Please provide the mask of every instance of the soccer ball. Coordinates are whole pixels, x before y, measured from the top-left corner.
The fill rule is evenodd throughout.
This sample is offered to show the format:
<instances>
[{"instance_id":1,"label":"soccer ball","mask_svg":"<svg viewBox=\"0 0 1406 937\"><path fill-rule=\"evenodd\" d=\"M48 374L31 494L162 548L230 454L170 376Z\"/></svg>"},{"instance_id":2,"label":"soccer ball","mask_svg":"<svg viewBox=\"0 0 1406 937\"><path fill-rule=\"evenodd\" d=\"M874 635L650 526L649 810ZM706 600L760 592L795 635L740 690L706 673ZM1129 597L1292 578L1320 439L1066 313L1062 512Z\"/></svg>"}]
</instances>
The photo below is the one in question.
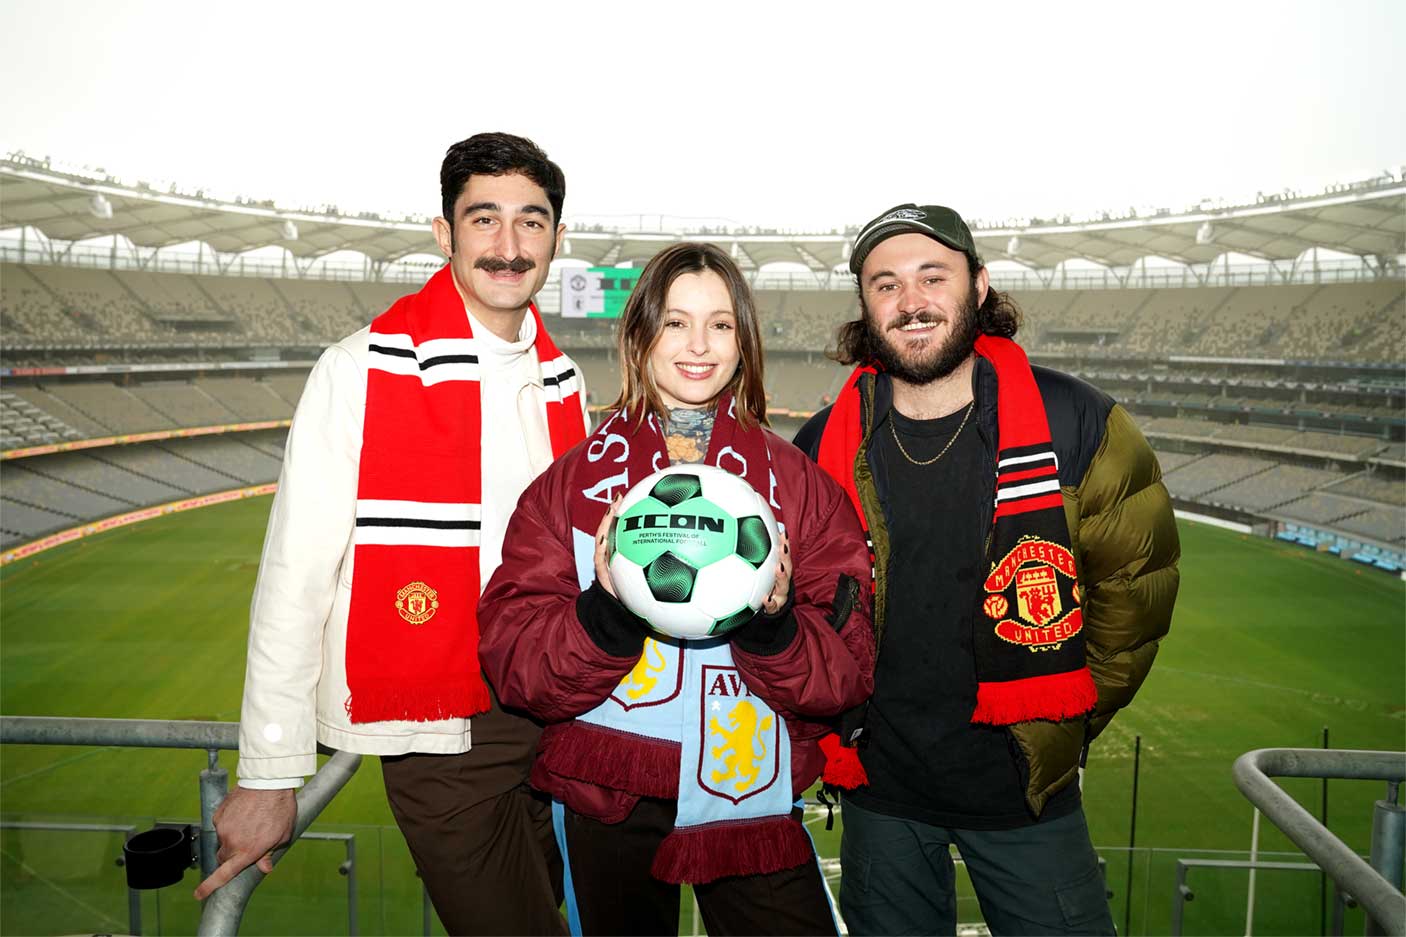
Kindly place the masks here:
<instances>
[{"instance_id":1,"label":"soccer ball","mask_svg":"<svg viewBox=\"0 0 1406 937\"><path fill-rule=\"evenodd\" d=\"M631 488L624 497L608 540L609 571L620 601L659 632L676 638L698 639L722 635L749 621L762 605L774 585L780 547L776 520L766 500L742 478L711 465L679 464L654 473Z\"/></svg>"}]
</instances>

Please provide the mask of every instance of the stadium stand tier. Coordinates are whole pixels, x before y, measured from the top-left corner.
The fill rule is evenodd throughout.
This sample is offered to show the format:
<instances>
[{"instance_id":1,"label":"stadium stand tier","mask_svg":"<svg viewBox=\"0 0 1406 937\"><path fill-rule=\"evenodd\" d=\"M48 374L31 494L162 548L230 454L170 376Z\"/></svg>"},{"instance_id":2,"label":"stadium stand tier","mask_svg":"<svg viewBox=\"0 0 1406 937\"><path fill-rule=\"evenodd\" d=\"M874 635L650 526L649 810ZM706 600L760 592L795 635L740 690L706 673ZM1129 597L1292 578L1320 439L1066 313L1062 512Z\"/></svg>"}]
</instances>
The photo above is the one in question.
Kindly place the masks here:
<instances>
[{"instance_id":1,"label":"stadium stand tier","mask_svg":"<svg viewBox=\"0 0 1406 937\"><path fill-rule=\"evenodd\" d=\"M1136 358L1183 355L1396 362L1403 360L1403 327L1406 323L1406 301L1400 281L1278 286L1084 290L1018 290L1014 295L1025 311L1024 341L1032 352L1118 354ZM256 345L326 345L363 326L411 288L401 284L158 273L5 263L0 266L0 306L8 338L28 348L36 341L84 343L96 347L115 342L142 345L239 340ZM789 351L822 351L833 345L836 326L858 315L856 296L849 290L786 291L763 288L755 294L768 348ZM604 320L573 320L550 316L562 344L586 349L613 346L613 324Z\"/></svg>"},{"instance_id":2,"label":"stadium stand tier","mask_svg":"<svg viewBox=\"0 0 1406 937\"><path fill-rule=\"evenodd\" d=\"M184 498L276 481L281 460L284 431L278 430L107 447L79 452L66 452L0 462L0 546L7 547L90 521Z\"/></svg>"},{"instance_id":3,"label":"stadium stand tier","mask_svg":"<svg viewBox=\"0 0 1406 937\"><path fill-rule=\"evenodd\" d=\"M1161 457L1167 485L1180 505L1248 521L1289 518L1387 545L1400 545L1406 459L1406 293L1399 278L1341 283L1108 289L1019 289L1013 294L1025 312L1020 338L1034 360L1075 374L1107 391L1132 411ZM0 262L0 365L14 369L0 392L0 440L6 450L118 435L291 418L302 389L308 364L260 370L260 360L310 362L321 348L363 327L413 285L275 276L239 276ZM253 432L32 457L7 465L4 476L7 543L118 510L276 478L282 438ZM859 315L857 298L851 289L778 289L764 286L755 292L767 358L768 401L780 431L790 433L810 413L832 402L848 371L827 359L839 325ZM618 386L614 321L559 317L553 295L542 313L559 345L574 357L585 379L591 406L613 401ZM131 366L125 375L23 373L94 365ZM245 371L217 371L220 362L244 362ZM141 371L143 365L177 366L174 372Z\"/></svg>"}]
</instances>

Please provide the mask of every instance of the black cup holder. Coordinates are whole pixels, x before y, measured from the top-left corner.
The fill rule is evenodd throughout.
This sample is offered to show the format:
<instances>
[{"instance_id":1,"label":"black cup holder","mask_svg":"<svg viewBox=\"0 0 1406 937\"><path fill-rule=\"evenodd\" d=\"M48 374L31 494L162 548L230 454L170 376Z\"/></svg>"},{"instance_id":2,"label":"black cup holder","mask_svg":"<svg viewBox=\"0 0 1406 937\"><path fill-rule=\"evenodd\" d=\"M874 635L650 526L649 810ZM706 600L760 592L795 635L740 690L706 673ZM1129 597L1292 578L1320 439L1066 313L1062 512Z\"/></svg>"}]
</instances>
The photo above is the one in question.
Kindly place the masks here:
<instances>
[{"instance_id":1,"label":"black cup holder","mask_svg":"<svg viewBox=\"0 0 1406 937\"><path fill-rule=\"evenodd\" d=\"M192 826L162 826L133 835L122 847L127 884L130 888L145 890L165 887L181 882L184 871L196 862L194 830Z\"/></svg>"}]
</instances>

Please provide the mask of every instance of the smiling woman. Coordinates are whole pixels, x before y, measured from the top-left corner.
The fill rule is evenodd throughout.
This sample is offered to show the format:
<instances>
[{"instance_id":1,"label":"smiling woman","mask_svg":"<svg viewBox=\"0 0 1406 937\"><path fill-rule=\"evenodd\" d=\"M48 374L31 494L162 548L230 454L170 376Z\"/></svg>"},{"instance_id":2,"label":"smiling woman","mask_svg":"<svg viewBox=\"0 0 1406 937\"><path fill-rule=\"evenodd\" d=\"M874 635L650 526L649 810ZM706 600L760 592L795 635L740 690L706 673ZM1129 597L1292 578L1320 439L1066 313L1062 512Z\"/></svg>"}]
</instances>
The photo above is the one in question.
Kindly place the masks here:
<instances>
[{"instance_id":1,"label":"smiling woman","mask_svg":"<svg viewBox=\"0 0 1406 937\"><path fill-rule=\"evenodd\" d=\"M621 362L634 365L622 367L622 392L610 408L637 412L643 408L664 420L669 409L697 409L712 406L724 392L731 392L738 402L737 417L744 423L767 423L763 356L752 295L737 268L724 252L709 244L681 243L660 252L645 269L623 312L618 341Z\"/></svg>"},{"instance_id":2,"label":"smiling woman","mask_svg":"<svg viewBox=\"0 0 1406 937\"><path fill-rule=\"evenodd\" d=\"M646 265L620 320L621 394L588 442L559 459L523 493L503 543L503 561L479 603L480 659L503 705L528 711L546 724L531 782L558 802L553 816L565 863L574 933L676 934L681 883L692 883L709 934L835 934L831 905L794 797L813 784L828 759L820 743L829 719L862 701L872 689L872 628L861 584L869 574L868 551L857 518L840 487L805 454L767 429L761 346L752 296L735 263L711 244L677 243ZM621 600L608 552L620 539L620 496L637 485L661 508L709 501L704 465L771 509L778 529L775 572L754 579L766 599L740 607L673 550L652 555L632 608L689 603L708 620L688 639L659 632ZM716 600L729 607L704 613L702 604ZM656 477L666 466L686 464L679 473ZM724 546L736 558L740 533Z\"/></svg>"},{"instance_id":3,"label":"smiling woman","mask_svg":"<svg viewBox=\"0 0 1406 937\"><path fill-rule=\"evenodd\" d=\"M726 284L716 272L705 271L697 273L682 273L669 288L662 329L650 354L649 367L663 403L672 409L701 407L714 400L736 372L739 356L736 334L736 318Z\"/></svg>"}]
</instances>

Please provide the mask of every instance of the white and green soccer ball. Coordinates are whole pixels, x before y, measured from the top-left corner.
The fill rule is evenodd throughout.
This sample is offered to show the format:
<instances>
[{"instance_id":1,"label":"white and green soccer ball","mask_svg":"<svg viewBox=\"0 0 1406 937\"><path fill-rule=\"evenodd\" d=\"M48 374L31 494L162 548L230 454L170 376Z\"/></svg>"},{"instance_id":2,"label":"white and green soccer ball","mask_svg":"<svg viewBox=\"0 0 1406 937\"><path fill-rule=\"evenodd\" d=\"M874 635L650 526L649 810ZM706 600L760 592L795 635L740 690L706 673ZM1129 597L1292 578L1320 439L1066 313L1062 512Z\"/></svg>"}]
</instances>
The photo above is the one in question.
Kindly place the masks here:
<instances>
[{"instance_id":1,"label":"white and green soccer ball","mask_svg":"<svg viewBox=\"0 0 1406 937\"><path fill-rule=\"evenodd\" d=\"M685 640L720 636L752 619L773 587L781 551L776 520L766 500L742 478L711 465L680 464L655 472L631 488L624 497L609 537L609 571L620 601L660 633Z\"/></svg>"}]
</instances>

